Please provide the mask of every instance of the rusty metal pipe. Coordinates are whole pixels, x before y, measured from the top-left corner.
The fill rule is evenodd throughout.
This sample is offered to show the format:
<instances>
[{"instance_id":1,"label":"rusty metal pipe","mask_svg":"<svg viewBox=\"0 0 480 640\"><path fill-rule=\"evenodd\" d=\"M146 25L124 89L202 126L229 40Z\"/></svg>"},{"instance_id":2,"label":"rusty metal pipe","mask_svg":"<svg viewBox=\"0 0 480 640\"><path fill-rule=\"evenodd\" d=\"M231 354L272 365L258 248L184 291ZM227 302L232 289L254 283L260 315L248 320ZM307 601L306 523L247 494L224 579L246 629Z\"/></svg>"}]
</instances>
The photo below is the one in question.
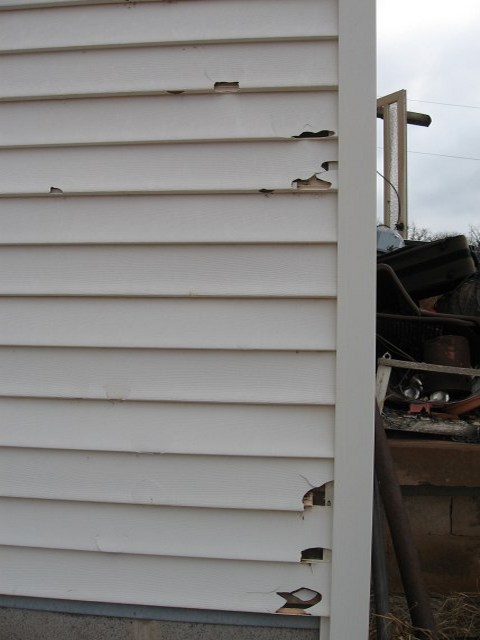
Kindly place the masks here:
<instances>
[{"instance_id":1,"label":"rusty metal pipe","mask_svg":"<svg viewBox=\"0 0 480 640\"><path fill-rule=\"evenodd\" d=\"M410 124L418 126L429 127L432 121L431 117L427 114L420 113L416 112L408 111L406 113L407 120L407 124ZM377 118L384 119L383 107L377 107Z\"/></svg>"},{"instance_id":2,"label":"rusty metal pipe","mask_svg":"<svg viewBox=\"0 0 480 640\"><path fill-rule=\"evenodd\" d=\"M438 640L433 614L421 571L418 555L413 542L410 526L403 502L401 493L385 431L383 419L377 406L376 408L375 423L375 471L378 479L380 492L387 520L408 605L412 623L416 630L415 634L417 638L424 640Z\"/></svg>"},{"instance_id":3,"label":"rusty metal pipe","mask_svg":"<svg viewBox=\"0 0 480 640\"><path fill-rule=\"evenodd\" d=\"M378 484L378 480L375 474L374 480L373 503L372 551L372 576L375 606L375 612L376 636L377 640L391 640L391 622L390 618L388 572L386 559L384 533L384 514Z\"/></svg>"}]
</instances>

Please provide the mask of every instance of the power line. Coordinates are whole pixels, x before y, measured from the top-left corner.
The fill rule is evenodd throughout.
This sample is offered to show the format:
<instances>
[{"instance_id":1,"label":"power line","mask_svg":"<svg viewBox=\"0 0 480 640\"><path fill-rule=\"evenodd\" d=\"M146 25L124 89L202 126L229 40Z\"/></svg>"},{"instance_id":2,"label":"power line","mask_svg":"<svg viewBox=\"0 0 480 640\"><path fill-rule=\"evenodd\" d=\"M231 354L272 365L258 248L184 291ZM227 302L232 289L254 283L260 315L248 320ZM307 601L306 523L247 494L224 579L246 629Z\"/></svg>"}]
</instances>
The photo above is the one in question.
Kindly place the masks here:
<instances>
[{"instance_id":1,"label":"power line","mask_svg":"<svg viewBox=\"0 0 480 640\"><path fill-rule=\"evenodd\" d=\"M448 158L459 159L473 161L480 161L480 158L476 157L470 157L454 155L429 152L425 152L410 150L408 150L407 153L424 155L441 157ZM382 151L384 147L378 146L377 149Z\"/></svg>"},{"instance_id":2,"label":"power line","mask_svg":"<svg viewBox=\"0 0 480 640\"><path fill-rule=\"evenodd\" d=\"M408 98L408 101L415 102L417 102L429 104L433 104L447 106L461 108L476 109L480 109L480 106L476 105L469 105L452 103L436 102L438 101L421 100Z\"/></svg>"},{"instance_id":3,"label":"power line","mask_svg":"<svg viewBox=\"0 0 480 640\"><path fill-rule=\"evenodd\" d=\"M424 155L435 156L441 157L458 159L474 161L480 161L480 158L474 157L459 156L455 155L444 154L425 152L409 150L406 152L408 153Z\"/></svg>"}]
</instances>

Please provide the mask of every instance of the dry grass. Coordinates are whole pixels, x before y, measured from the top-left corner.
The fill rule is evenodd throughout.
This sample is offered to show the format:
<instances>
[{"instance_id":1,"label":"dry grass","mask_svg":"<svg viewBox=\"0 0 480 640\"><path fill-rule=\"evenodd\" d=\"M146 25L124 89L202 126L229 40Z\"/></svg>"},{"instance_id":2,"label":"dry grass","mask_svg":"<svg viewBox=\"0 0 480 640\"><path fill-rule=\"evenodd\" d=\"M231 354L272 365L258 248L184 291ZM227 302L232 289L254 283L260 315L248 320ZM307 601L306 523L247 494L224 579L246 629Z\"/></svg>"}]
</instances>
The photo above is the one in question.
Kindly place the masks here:
<instances>
[{"instance_id":1,"label":"dry grass","mask_svg":"<svg viewBox=\"0 0 480 640\"><path fill-rule=\"evenodd\" d=\"M480 593L455 593L441 598L431 598L432 607L438 631L437 640L480 640ZM392 640L416 640L414 630L411 625L408 610L403 596L392 596L391 601L391 614L388 618L391 624ZM370 636L371 640L376 639L375 624L375 619L373 615ZM428 634L423 637L428 638Z\"/></svg>"}]
</instances>

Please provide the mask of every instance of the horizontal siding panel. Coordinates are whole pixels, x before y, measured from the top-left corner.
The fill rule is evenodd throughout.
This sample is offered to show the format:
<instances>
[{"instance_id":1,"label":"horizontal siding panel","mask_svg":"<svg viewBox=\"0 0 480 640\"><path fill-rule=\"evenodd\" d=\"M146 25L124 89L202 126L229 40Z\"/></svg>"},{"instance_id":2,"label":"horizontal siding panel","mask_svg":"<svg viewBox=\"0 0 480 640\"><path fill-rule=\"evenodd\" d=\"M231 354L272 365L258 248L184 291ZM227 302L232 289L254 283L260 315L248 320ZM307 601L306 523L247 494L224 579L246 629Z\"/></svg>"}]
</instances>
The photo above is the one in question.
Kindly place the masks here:
<instances>
[{"instance_id":1,"label":"horizontal siding panel","mask_svg":"<svg viewBox=\"0 0 480 640\"><path fill-rule=\"evenodd\" d=\"M337 94L332 91L315 92L286 92L269 94L268 99L262 93L168 95L81 99L14 102L0 102L0 146L39 145L167 141L224 140L292 138L305 132L338 131Z\"/></svg>"},{"instance_id":2,"label":"horizontal siding panel","mask_svg":"<svg viewBox=\"0 0 480 640\"><path fill-rule=\"evenodd\" d=\"M300 563L271 563L183 558L172 558L84 552L39 550L20 547L0 547L0 589L3 594L37 597L177 607L181 603L183 607L273 613L285 603L284 599L277 595L278 591L292 591L302 587L322 592L323 600L308 611L315 615L329 615L330 563L307 565Z\"/></svg>"},{"instance_id":3,"label":"horizontal siding panel","mask_svg":"<svg viewBox=\"0 0 480 640\"><path fill-rule=\"evenodd\" d=\"M302 549L316 547L331 548L331 507L315 507L302 513L271 511L262 512L225 509L195 509L167 507L89 503L75 503L45 500L21 500L0 498L0 545L9 545L132 554L216 558L244 560L299 562Z\"/></svg>"},{"instance_id":4,"label":"horizontal siding panel","mask_svg":"<svg viewBox=\"0 0 480 640\"><path fill-rule=\"evenodd\" d=\"M137 298L104 299L81 298L0 298L0 343L5 345L168 348L203 349L276 349L333 350L335 346L336 306L334 300L241 300Z\"/></svg>"},{"instance_id":5,"label":"horizontal siding panel","mask_svg":"<svg viewBox=\"0 0 480 640\"><path fill-rule=\"evenodd\" d=\"M149 504L183 507L203 507L233 509L281 510L303 512L302 497L312 488L333 480L333 461L325 459L320 460L287 458L280 459L226 456L184 456L165 454L137 454L2 448L0 452L0 474L3 497L99 502Z\"/></svg>"},{"instance_id":6,"label":"horizontal siding panel","mask_svg":"<svg viewBox=\"0 0 480 640\"><path fill-rule=\"evenodd\" d=\"M292 352L136 350L3 347L0 351L2 366L0 381L0 395L9 396L58 397L96 399L187 401L216 402L334 404L335 353Z\"/></svg>"},{"instance_id":7,"label":"horizontal siding panel","mask_svg":"<svg viewBox=\"0 0 480 640\"><path fill-rule=\"evenodd\" d=\"M121 3L114 5L103 5L45 9L5 13L0 23L0 33L1 51L9 51L67 47L110 46L129 44L151 44L245 39L298 38L334 36L338 33L336 5L335 0L280 0L275 3L275 20L272 20L272 3L268 0L249 1L246 6L245 0L194 0L174 3L163 2L147 3Z\"/></svg>"},{"instance_id":8,"label":"horizontal siding panel","mask_svg":"<svg viewBox=\"0 0 480 640\"><path fill-rule=\"evenodd\" d=\"M332 406L279 406L228 404L129 402L48 399L12 398L0 398L0 442L1 446L66 449L210 455L223 455L308 458L333 456L334 410Z\"/></svg>"},{"instance_id":9,"label":"horizontal siding panel","mask_svg":"<svg viewBox=\"0 0 480 640\"><path fill-rule=\"evenodd\" d=\"M284 42L144 47L109 49L86 49L79 51L11 54L0 56L0 75L3 79L0 94L2 99L87 95L144 93L154 93L168 91L213 91L215 82L238 82L241 90L292 88L316 88L337 86L337 43L333 41L314 41L310 42Z\"/></svg>"},{"instance_id":10,"label":"horizontal siding panel","mask_svg":"<svg viewBox=\"0 0 480 640\"><path fill-rule=\"evenodd\" d=\"M294 193L290 194L166 195L106 196L5 198L0 201L0 244L115 243L176 243L303 242L335 242L337 235L336 212L337 194L325 192L320 194Z\"/></svg>"},{"instance_id":11,"label":"horizontal siding panel","mask_svg":"<svg viewBox=\"0 0 480 640\"><path fill-rule=\"evenodd\" d=\"M0 151L0 194L48 194L52 188L64 192L181 191L289 189L297 178L305 179L322 172L322 163L337 160L337 146L335 142L318 140L296 140L284 142L275 142L138 145L127 146L20 149Z\"/></svg>"},{"instance_id":12,"label":"horizontal siding panel","mask_svg":"<svg viewBox=\"0 0 480 640\"><path fill-rule=\"evenodd\" d=\"M332 245L251 245L222 246L218 245L164 245L160 246L83 246L3 247L0 251L0 294L17 295L94 295L177 296L334 296L336 292L336 247Z\"/></svg>"},{"instance_id":13,"label":"horizontal siding panel","mask_svg":"<svg viewBox=\"0 0 480 640\"><path fill-rule=\"evenodd\" d=\"M93 6L107 4L118 4L118 0L0 0L0 11L7 11L21 9L36 8L43 7L48 8L53 7L86 6ZM166 0L136 0L137 2L151 2L164 1Z\"/></svg>"}]
</instances>

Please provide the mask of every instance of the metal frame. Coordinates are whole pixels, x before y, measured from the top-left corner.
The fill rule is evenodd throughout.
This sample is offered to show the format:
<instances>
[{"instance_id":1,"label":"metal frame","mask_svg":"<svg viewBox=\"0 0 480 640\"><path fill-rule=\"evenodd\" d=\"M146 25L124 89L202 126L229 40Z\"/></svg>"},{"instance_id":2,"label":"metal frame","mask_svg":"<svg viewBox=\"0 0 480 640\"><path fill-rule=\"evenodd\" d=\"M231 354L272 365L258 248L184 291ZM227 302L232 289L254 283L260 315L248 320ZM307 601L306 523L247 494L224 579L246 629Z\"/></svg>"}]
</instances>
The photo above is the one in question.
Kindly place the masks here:
<instances>
[{"instance_id":1,"label":"metal frame","mask_svg":"<svg viewBox=\"0 0 480 640\"><path fill-rule=\"evenodd\" d=\"M408 230L407 199L407 119L406 90L401 90L377 99L377 110L381 110L383 117L383 142L384 150L383 175L385 179L384 192L384 225L396 228L403 237L407 237ZM391 106L396 104L396 123L391 114ZM394 170L395 162L397 166L397 171ZM392 139L395 143L392 149Z\"/></svg>"}]
</instances>

